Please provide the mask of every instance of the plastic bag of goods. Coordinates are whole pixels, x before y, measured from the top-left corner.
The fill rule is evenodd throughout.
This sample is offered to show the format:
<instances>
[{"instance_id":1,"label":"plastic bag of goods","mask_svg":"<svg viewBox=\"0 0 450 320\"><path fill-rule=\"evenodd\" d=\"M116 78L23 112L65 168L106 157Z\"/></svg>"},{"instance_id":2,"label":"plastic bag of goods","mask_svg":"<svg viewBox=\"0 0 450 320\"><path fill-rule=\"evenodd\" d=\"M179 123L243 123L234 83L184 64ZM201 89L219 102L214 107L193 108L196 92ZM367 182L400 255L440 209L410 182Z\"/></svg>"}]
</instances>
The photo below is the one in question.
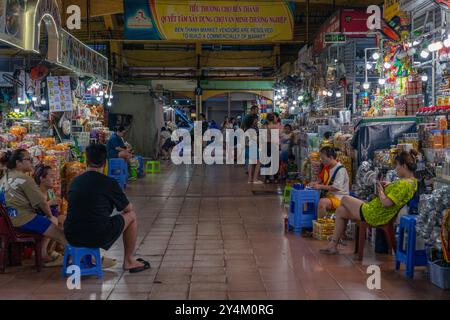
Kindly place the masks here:
<instances>
[{"instance_id":1,"label":"plastic bag of goods","mask_svg":"<svg viewBox=\"0 0 450 320\"><path fill-rule=\"evenodd\" d=\"M56 141L54 137L48 137L44 138L39 138L38 140L38 144L44 147L49 148L55 145L56 143Z\"/></svg>"},{"instance_id":2,"label":"plastic bag of goods","mask_svg":"<svg viewBox=\"0 0 450 320\"><path fill-rule=\"evenodd\" d=\"M15 146L19 149L25 149L27 150L34 146L36 144L32 141L24 141L17 143L17 146Z\"/></svg>"},{"instance_id":3,"label":"plastic bag of goods","mask_svg":"<svg viewBox=\"0 0 450 320\"><path fill-rule=\"evenodd\" d=\"M38 134L32 134L28 133L30 134L26 134L23 139L25 141L30 141L34 143L34 144L38 144L38 139L39 141L40 135Z\"/></svg>"},{"instance_id":4,"label":"plastic bag of goods","mask_svg":"<svg viewBox=\"0 0 450 320\"><path fill-rule=\"evenodd\" d=\"M41 163L45 155L45 148L44 148L41 146L36 145L29 148L28 151L29 152L31 156L37 158Z\"/></svg>"},{"instance_id":5,"label":"plastic bag of goods","mask_svg":"<svg viewBox=\"0 0 450 320\"><path fill-rule=\"evenodd\" d=\"M18 138L18 142L19 140L20 142L27 133L27 128L22 126L12 126L9 131L9 132L14 135Z\"/></svg>"},{"instance_id":6,"label":"plastic bag of goods","mask_svg":"<svg viewBox=\"0 0 450 320\"><path fill-rule=\"evenodd\" d=\"M79 162L67 162L65 166L65 188L66 192L70 189L70 185L74 178L80 175L85 172L86 168L85 164L83 164Z\"/></svg>"}]
</instances>

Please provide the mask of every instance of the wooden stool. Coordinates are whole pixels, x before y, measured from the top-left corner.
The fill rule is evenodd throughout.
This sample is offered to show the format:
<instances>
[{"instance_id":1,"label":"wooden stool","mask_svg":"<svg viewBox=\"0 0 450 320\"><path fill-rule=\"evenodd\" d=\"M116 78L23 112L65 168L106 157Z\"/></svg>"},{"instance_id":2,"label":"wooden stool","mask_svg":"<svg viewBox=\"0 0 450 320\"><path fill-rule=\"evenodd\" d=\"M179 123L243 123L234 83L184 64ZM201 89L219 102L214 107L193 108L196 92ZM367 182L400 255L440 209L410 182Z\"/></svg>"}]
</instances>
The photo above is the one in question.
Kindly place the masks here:
<instances>
[{"instance_id":1,"label":"wooden stool","mask_svg":"<svg viewBox=\"0 0 450 320\"><path fill-rule=\"evenodd\" d=\"M363 259L365 243L366 241L365 237L366 235L367 229L371 227L370 225L365 222L358 221L356 224L355 247L354 253L358 255L358 259L361 260ZM376 227L377 228L382 229L386 237L388 245L388 249L390 253L394 250L395 252L396 246L396 242L394 224L396 220L397 216L395 216L388 224Z\"/></svg>"}]
</instances>

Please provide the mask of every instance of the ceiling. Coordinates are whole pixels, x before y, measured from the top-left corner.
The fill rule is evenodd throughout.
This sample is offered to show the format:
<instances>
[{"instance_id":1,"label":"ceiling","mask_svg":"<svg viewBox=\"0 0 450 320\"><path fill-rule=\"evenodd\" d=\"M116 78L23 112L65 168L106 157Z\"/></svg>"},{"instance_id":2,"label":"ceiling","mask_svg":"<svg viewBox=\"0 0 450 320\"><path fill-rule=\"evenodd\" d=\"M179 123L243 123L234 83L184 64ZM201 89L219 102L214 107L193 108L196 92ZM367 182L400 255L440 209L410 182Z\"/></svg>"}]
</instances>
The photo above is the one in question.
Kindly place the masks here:
<instances>
[{"instance_id":1,"label":"ceiling","mask_svg":"<svg viewBox=\"0 0 450 320\"><path fill-rule=\"evenodd\" d=\"M183 42L155 41L128 41L123 38L123 0L57 0L61 3L63 21L67 21L64 8L74 4L80 6L82 15L82 29L72 33L82 41L91 45L96 49L110 58L111 70L115 81L139 80L146 81L152 79L166 80L179 79L219 79L248 80L273 79L284 63L294 61L300 48L305 44L311 42L322 23L334 12L341 8L364 8L380 0L309 0L295 0L295 20L294 37L293 41L258 43L240 43L239 45L223 42L221 47L205 43L199 44Z\"/></svg>"}]
</instances>

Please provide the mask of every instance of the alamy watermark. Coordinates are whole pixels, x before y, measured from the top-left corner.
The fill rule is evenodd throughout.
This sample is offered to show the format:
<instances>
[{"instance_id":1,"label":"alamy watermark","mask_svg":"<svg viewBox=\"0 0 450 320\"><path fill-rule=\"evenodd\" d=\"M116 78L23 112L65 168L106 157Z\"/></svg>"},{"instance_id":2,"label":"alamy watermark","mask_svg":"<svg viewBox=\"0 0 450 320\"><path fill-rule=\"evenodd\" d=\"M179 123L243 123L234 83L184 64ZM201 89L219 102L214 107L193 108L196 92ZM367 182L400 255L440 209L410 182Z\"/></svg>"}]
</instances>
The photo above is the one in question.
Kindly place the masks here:
<instances>
[{"instance_id":1,"label":"alamy watermark","mask_svg":"<svg viewBox=\"0 0 450 320\"><path fill-rule=\"evenodd\" d=\"M176 129L172 134L172 141L175 141L176 145L173 149L171 155L172 162L176 165L185 164L205 164L209 165L218 164L225 164L230 165L235 164L235 155L237 164L261 164L261 175L274 175L278 173L280 156L280 138L279 129L249 129L244 132L242 129L228 129L223 132L217 129L208 129L202 135L202 122L198 121L194 125L193 143L192 141L191 132L185 129Z\"/></svg>"}]
</instances>

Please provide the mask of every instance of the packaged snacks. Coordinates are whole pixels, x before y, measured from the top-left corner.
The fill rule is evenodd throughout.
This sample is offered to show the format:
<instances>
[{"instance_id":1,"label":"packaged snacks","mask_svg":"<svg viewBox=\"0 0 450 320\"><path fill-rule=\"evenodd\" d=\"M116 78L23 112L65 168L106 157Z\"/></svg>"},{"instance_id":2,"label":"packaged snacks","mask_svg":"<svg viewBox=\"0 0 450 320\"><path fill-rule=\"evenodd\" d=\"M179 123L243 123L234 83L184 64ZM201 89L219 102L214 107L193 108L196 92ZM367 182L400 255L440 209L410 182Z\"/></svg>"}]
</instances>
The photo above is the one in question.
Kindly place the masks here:
<instances>
[{"instance_id":1,"label":"packaged snacks","mask_svg":"<svg viewBox=\"0 0 450 320\"><path fill-rule=\"evenodd\" d=\"M54 137L48 137L46 138L39 138L38 141L38 145L48 148L54 146L56 143L56 141Z\"/></svg>"},{"instance_id":2,"label":"packaged snacks","mask_svg":"<svg viewBox=\"0 0 450 320\"><path fill-rule=\"evenodd\" d=\"M20 142L27 133L28 132L26 127L20 126L12 126L9 131L12 134L18 137Z\"/></svg>"}]
</instances>

